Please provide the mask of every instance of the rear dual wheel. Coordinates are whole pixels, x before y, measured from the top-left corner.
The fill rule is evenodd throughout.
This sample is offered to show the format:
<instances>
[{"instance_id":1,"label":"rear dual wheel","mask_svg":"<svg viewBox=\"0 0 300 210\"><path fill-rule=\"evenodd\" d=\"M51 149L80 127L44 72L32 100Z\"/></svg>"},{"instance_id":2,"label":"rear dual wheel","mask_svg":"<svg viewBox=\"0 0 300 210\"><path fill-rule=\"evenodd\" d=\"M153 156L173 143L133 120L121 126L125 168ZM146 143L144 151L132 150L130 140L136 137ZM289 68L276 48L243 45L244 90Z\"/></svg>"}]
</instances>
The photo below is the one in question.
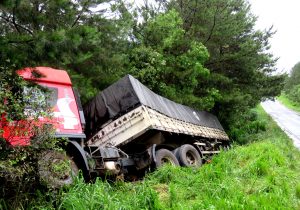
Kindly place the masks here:
<instances>
[{"instance_id":1,"label":"rear dual wheel","mask_svg":"<svg viewBox=\"0 0 300 210\"><path fill-rule=\"evenodd\" d=\"M178 148L173 151L181 166L192 167L200 167L202 164L202 159L199 153L196 149L196 148L191 145L187 144L185 144Z\"/></svg>"},{"instance_id":2,"label":"rear dual wheel","mask_svg":"<svg viewBox=\"0 0 300 210\"><path fill-rule=\"evenodd\" d=\"M179 163L177 159L172 152L166 149L160 149L155 153L156 159L156 167L158 168L162 166L167 164L175 166L179 166Z\"/></svg>"},{"instance_id":3,"label":"rear dual wheel","mask_svg":"<svg viewBox=\"0 0 300 210\"><path fill-rule=\"evenodd\" d=\"M202 159L198 151L192 145L186 144L176 149L172 152L166 149L161 149L156 152L156 167L159 167L163 165L168 164L175 166L179 166L179 165L187 167L200 167L202 164Z\"/></svg>"}]
</instances>

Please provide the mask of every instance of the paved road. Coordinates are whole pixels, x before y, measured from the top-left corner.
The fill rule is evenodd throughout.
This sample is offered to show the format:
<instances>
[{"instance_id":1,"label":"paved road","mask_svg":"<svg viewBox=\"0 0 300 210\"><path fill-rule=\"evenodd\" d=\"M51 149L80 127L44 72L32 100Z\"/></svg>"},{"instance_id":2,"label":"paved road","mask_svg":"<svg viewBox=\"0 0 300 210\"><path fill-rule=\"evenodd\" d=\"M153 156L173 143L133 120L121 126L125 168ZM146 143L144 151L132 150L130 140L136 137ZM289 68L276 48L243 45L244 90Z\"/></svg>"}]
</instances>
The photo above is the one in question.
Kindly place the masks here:
<instances>
[{"instance_id":1,"label":"paved road","mask_svg":"<svg viewBox=\"0 0 300 210\"><path fill-rule=\"evenodd\" d=\"M283 130L284 130L293 141L295 146L300 149L300 114L289 109L284 106L279 102L275 100L276 101L272 101L268 100L269 101L262 102L261 104L264 109L277 123L281 128Z\"/></svg>"}]
</instances>

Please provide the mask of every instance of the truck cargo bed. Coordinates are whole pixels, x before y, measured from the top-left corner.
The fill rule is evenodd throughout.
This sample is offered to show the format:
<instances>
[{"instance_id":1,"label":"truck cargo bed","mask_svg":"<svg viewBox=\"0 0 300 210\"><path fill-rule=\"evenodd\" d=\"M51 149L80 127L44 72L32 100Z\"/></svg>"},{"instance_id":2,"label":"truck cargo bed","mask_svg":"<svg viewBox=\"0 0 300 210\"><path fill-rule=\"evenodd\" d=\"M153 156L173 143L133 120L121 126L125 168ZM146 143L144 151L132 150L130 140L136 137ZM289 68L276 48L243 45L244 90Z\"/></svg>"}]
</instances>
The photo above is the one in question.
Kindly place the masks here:
<instances>
[{"instance_id":1,"label":"truck cargo bed","mask_svg":"<svg viewBox=\"0 0 300 210\"><path fill-rule=\"evenodd\" d=\"M121 146L130 142L134 140L146 132L151 129L162 131L165 131L173 133L191 135L191 136L207 138L228 141L229 139L226 133L221 129L199 125L188 122L170 117L146 106L142 105L133 110L111 122L106 125L100 130L91 138L88 140L87 145L90 146Z\"/></svg>"}]
</instances>

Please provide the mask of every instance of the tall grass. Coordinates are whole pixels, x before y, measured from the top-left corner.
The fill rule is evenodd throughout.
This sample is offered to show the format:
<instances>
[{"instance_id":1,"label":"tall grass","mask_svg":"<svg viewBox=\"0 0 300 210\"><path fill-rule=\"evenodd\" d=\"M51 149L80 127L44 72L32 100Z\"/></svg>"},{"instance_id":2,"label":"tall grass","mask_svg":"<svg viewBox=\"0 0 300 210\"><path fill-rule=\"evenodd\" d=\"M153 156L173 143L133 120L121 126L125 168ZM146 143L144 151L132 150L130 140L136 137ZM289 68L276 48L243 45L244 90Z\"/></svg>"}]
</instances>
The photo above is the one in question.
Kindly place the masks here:
<instances>
[{"instance_id":1,"label":"tall grass","mask_svg":"<svg viewBox=\"0 0 300 210\"><path fill-rule=\"evenodd\" d=\"M54 205L49 198L45 200L45 196L40 196L29 208L34 209L130 209L134 210L139 209L300 209L300 152L294 148L292 142L264 112L260 106L257 110L261 119L269 122L265 132L261 132L252 136L254 143L244 146L235 146L230 150L226 152L222 152L213 158L211 163L205 165L199 169L165 166L151 174L147 175L143 181L132 183L127 183L119 182L111 184L99 180L94 184L84 184L80 178L74 186L64 191L59 192L55 199L57 199Z\"/></svg>"},{"instance_id":2,"label":"tall grass","mask_svg":"<svg viewBox=\"0 0 300 210\"><path fill-rule=\"evenodd\" d=\"M300 104L289 99L285 93L283 93L278 97L277 98L278 100L287 107L295 111L300 113Z\"/></svg>"}]
</instances>

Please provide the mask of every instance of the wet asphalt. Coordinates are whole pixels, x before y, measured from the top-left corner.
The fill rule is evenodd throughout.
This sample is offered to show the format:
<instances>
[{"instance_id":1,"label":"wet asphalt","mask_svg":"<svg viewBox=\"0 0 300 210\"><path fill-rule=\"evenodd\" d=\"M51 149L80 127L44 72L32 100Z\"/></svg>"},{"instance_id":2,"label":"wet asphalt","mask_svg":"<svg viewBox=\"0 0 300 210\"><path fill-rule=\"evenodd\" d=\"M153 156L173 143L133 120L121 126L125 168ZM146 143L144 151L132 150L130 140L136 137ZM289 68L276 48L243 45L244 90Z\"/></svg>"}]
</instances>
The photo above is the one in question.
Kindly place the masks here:
<instances>
[{"instance_id":1,"label":"wet asphalt","mask_svg":"<svg viewBox=\"0 0 300 210\"><path fill-rule=\"evenodd\" d=\"M300 113L298 113L287 108L278 101L277 100L273 101L269 100L261 103L261 104L264 109L276 122L281 128L293 141L295 146L299 149L300 149Z\"/></svg>"}]
</instances>

